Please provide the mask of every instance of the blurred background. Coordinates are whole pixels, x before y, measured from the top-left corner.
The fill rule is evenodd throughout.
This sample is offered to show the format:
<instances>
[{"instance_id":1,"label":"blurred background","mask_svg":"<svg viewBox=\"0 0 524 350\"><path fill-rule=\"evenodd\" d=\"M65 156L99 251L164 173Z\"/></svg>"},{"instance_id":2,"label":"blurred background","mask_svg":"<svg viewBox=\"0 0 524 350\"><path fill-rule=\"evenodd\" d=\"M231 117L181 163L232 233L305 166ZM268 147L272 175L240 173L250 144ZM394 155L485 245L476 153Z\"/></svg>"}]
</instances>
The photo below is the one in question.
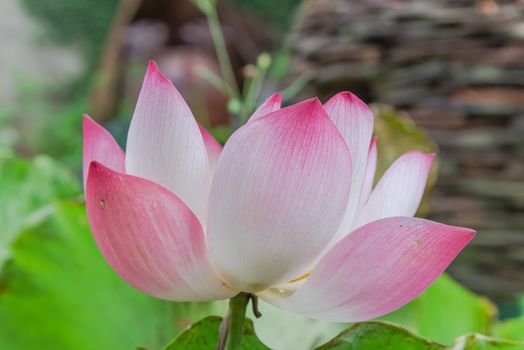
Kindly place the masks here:
<instances>
[{"instance_id":1,"label":"blurred background","mask_svg":"<svg viewBox=\"0 0 524 350\"><path fill-rule=\"evenodd\" d=\"M218 13L238 86L249 84L258 75L257 102L280 90L286 104L317 95L324 101L340 90L350 90L375 108L381 172L401 153L414 148L438 152L439 159L419 215L450 224L475 228L479 233L451 267L448 273L417 300L388 318L434 340L449 343L462 333L477 332L524 340L524 178L524 0L220 0ZM224 314L223 303L176 304L155 300L128 288L107 266L95 246L87 225L81 190L81 116L85 111L111 131L122 147L148 60L154 59L182 93L198 120L223 143L236 126L234 102L217 89L212 77L222 75L206 17L190 0L1 0L0 5L0 326L0 349L158 349L190 323L210 313ZM272 348L309 349L339 332L342 327L297 318L263 305L264 317L254 323L259 336ZM301 326L285 326L292 321Z\"/></svg>"}]
</instances>

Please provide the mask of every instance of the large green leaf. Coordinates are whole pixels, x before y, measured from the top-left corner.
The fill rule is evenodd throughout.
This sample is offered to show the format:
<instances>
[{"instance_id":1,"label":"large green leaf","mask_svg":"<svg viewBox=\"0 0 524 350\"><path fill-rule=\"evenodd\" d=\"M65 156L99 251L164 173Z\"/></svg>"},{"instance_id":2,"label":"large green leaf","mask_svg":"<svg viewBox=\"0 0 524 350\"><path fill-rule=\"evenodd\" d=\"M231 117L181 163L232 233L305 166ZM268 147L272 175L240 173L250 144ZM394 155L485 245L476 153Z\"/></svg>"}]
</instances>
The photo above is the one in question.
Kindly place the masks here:
<instances>
[{"instance_id":1,"label":"large green leaf","mask_svg":"<svg viewBox=\"0 0 524 350\"><path fill-rule=\"evenodd\" d=\"M419 297L404 307L382 319L404 325L418 334L444 344L451 344L459 336L466 333L475 332L485 334L490 334L492 324L496 314L496 307L488 300L476 295L460 285L447 275L443 275Z\"/></svg>"},{"instance_id":2,"label":"large green leaf","mask_svg":"<svg viewBox=\"0 0 524 350\"><path fill-rule=\"evenodd\" d=\"M366 323L360 323L353 325L326 344L318 348L318 350L375 350L379 349L398 350L439 350L444 348L440 345L416 336L407 330L387 323L379 322L368 322Z\"/></svg>"},{"instance_id":3,"label":"large green leaf","mask_svg":"<svg viewBox=\"0 0 524 350\"><path fill-rule=\"evenodd\" d=\"M164 348L164 350L215 350L219 334L219 329L222 318L215 316L210 316L196 323L180 335ZM246 321L243 339L242 338L241 350L270 350L257 337L254 330L252 321L248 319Z\"/></svg>"},{"instance_id":4,"label":"large green leaf","mask_svg":"<svg viewBox=\"0 0 524 350\"><path fill-rule=\"evenodd\" d=\"M209 304L174 304L149 297L129 287L111 270L99 252L89 230L83 205L76 203L51 204L46 217L20 234L11 246L12 258L6 262L0 277L0 349L19 350L35 349L44 350L83 350L118 349L126 350L140 348L155 349L164 344L188 324L212 312Z\"/></svg>"},{"instance_id":5,"label":"large green leaf","mask_svg":"<svg viewBox=\"0 0 524 350\"><path fill-rule=\"evenodd\" d=\"M355 324L340 334L330 342L316 349L319 350L376 350L380 349L387 350L524 350L524 342L518 342L491 338L475 334L464 336L456 340L453 345L448 347L419 337L407 330L395 325L387 323L375 321L371 322Z\"/></svg>"}]
</instances>

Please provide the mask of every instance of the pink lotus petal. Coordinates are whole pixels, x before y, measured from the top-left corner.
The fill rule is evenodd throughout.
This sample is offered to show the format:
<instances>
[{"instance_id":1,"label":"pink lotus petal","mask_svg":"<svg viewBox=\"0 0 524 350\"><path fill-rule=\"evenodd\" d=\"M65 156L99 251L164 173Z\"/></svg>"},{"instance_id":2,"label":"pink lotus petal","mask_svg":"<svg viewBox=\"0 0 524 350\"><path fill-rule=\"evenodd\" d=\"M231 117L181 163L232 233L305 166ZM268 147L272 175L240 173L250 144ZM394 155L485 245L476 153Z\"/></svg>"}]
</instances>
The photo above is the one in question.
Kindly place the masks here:
<instances>
[{"instance_id":1,"label":"pink lotus petal","mask_svg":"<svg viewBox=\"0 0 524 350\"><path fill-rule=\"evenodd\" d=\"M87 115L83 115L83 120L83 178L84 190L85 188L89 165L92 161L96 161L118 172L125 172L125 154L109 132Z\"/></svg>"},{"instance_id":2,"label":"pink lotus petal","mask_svg":"<svg viewBox=\"0 0 524 350\"><path fill-rule=\"evenodd\" d=\"M378 137L374 136L371 141L368 154L367 165L364 178L361 189L361 194L359 200L359 204L358 208L357 213L361 211L367 202L371 193L375 176L376 169L377 163L377 138Z\"/></svg>"},{"instance_id":3,"label":"pink lotus petal","mask_svg":"<svg viewBox=\"0 0 524 350\"><path fill-rule=\"evenodd\" d=\"M211 170L213 170L219 157L222 150L222 145L206 130L203 126L199 124L198 126L204 140L209 161Z\"/></svg>"},{"instance_id":4,"label":"pink lotus petal","mask_svg":"<svg viewBox=\"0 0 524 350\"><path fill-rule=\"evenodd\" d=\"M418 151L414 151L403 155L393 163L383 176L371 194L365 206L357 219L354 228L360 227L370 222L387 217L400 216L414 216L422 198L435 154L427 154Z\"/></svg>"},{"instance_id":5,"label":"pink lotus petal","mask_svg":"<svg viewBox=\"0 0 524 350\"><path fill-rule=\"evenodd\" d=\"M358 219L359 215L362 211L370 195L372 188L376 169L377 161L377 146L376 144L377 138L375 135L371 140L369 148L365 174L361 188L361 193L359 199L359 204L356 211L355 215L354 220ZM339 235L335 236L329 244L325 247L323 252L318 256L316 261L303 272L304 273L310 272L318 262L333 246L350 233L350 228L343 236L340 229L338 230Z\"/></svg>"},{"instance_id":6,"label":"pink lotus petal","mask_svg":"<svg viewBox=\"0 0 524 350\"><path fill-rule=\"evenodd\" d=\"M280 110L247 124L234 133L226 144L217 165L210 195L207 236L211 259L221 276L231 285L244 291L256 291L288 280L315 258L334 235L347 205L350 183L347 178L351 173L349 152L343 139L317 99L312 99Z\"/></svg>"},{"instance_id":7,"label":"pink lotus petal","mask_svg":"<svg viewBox=\"0 0 524 350\"><path fill-rule=\"evenodd\" d=\"M303 286L287 299L274 296L265 296L268 301L282 308L318 319L337 322L356 322L368 320L389 313L409 302L420 294L439 276L473 237L475 232L466 228L455 227L417 218L396 217L375 221L353 232L336 245L321 261Z\"/></svg>"},{"instance_id":8,"label":"pink lotus petal","mask_svg":"<svg viewBox=\"0 0 524 350\"><path fill-rule=\"evenodd\" d=\"M205 212L211 177L206 147L196 121L184 100L168 78L163 75L154 62L150 62L131 123L128 136L126 154L126 167L127 173L145 178L155 182L169 189L186 203L202 221L205 216Z\"/></svg>"},{"instance_id":9,"label":"pink lotus petal","mask_svg":"<svg viewBox=\"0 0 524 350\"><path fill-rule=\"evenodd\" d=\"M91 162L87 184L86 198L88 218L96 241L105 258L116 272L127 282L139 290L159 298L180 301L221 299L233 296L236 292L226 288L214 273L208 259L202 227L196 217L180 199L162 187L148 180L115 172L97 162Z\"/></svg>"},{"instance_id":10,"label":"pink lotus petal","mask_svg":"<svg viewBox=\"0 0 524 350\"><path fill-rule=\"evenodd\" d=\"M358 205L365 174L370 142L373 129L373 115L367 105L350 92L343 92L334 96L323 106L335 124L347 143L351 155L352 165L350 200L343 220L333 240L335 242L343 238L350 231Z\"/></svg>"},{"instance_id":11,"label":"pink lotus petal","mask_svg":"<svg viewBox=\"0 0 524 350\"><path fill-rule=\"evenodd\" d=\"M263 103L262 103L252 115L249 120L249 122L251 122L270 113L274 112L280 109L281 105L282 97L280 93L276 93L272 95Z\"/></svg>"}]
</instances>

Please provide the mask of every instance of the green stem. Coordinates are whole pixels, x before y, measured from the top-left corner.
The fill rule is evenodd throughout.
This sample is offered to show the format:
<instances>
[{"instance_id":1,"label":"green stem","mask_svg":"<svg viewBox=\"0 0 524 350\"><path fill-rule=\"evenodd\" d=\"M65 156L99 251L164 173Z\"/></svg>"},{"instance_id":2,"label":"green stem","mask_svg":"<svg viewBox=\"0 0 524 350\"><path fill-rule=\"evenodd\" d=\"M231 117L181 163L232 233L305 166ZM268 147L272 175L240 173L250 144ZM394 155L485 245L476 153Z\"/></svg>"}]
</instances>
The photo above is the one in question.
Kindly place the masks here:
<instances>
[{"instance_id":1,"label":"green stem","mask_svg":"<svg viewBox=\"0 0 524 350\"><path fill-rule=\"evenodd\" d=\"M258 69L255 75L251 80L246 92L244 99L243 107L241 111L240 118L241 124L245 123L255 108L257 100L260 94L261 89L264 81L267 70Z\"/></svg>"},{"instance_id":2,"label":"green stem","mask_svg":"<svg viewBox=\"0 0 524 350\"><path fill-rule=\"evenodd\" d=\"M239 350L240 348L245 326L245 315L247 306L251 297L248 293L241 293L230 299L228 312L222 321L220 328L220 336L217 345L217 350Z\"/></svg>"},{"instance_id":3,"label":"green stem","mask_svg":"<svg viewBox=\"0 0 524 350\"><path fill-rule=\"evenodd\" d=\"M248 294L242 293L230 299L229 305L231 310L231 322L229 339L227 349L230 350L235 350L239 349L244 331L245 323L245 315L247 306L250 298Z\"/></svg>"},{"instance_id":4,"label":"green stem","mask_svg":"<svg viewBox=\"0 0 524 350\"><path fill-rule=\"evenodd\" d=\"M223 33L221 27L216 6L215 4L205 13L208 23L213 40L214 45L221 71L228 86L231 90L230 93L232 97L239 98L240 94L229 56Z\"/></svg>"}]
</instances>

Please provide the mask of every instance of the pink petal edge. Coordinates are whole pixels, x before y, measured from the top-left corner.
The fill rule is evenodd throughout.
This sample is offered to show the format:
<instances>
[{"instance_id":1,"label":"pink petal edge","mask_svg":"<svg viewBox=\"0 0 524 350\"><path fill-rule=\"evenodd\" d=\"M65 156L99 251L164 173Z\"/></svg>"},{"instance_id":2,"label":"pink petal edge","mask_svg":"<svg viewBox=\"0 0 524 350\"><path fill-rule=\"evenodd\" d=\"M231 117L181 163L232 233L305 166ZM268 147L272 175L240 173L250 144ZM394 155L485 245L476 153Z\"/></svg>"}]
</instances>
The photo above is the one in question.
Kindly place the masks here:
<instances>
[{"instance_id":1,"label":"pink petal edge","mask_svg":"<svg viewBox=\"0 0 524 350\"><path fill-rule=\"evenodd\" d=\"M85 189L89 166L92 161L96 161L118 172L125 172L125 154L109 132L85 113L82 118L83 132L83 164L82 168L84 189Z\"/></svg>"},{"instance_id":2,"label":"pink petal edge","mask_svg":"<svg viewBox=\"0 0 524 350\"><path fill-rule=\"evenodd\" d=\"M222 145L207 131L205 127L200 124L198 124L199 129L202 135L204 142L206 146L207 153L211 169L214 169L215 165L219 158L222 151Z\"/></svg>"},{"instance_id":3,"label":"pink petal edge","mask_svg":"<svg viewBox=\"0 0 524 350\"><path fill-rule=\"evenodd\" d=\"M441 274L473 237L475 232L469 229L450 226L418 218L396 217L379 220L362 227L349 235L340 242L323 258L302 287L288 298L280 297L276 294L262 296L269 302L279 307L317 319L336 322L359 322L369 320L391 312L404 305L422 293Z\"/></svg>"},{"instance_id":4,"label":"pink petal edge","mask_svg":"<svg viewBox=\"0 0 524 350\"><path fill-rule=\"evenodd\" d=\"M324 106L324 108L344 138L348 146L351 155L352 165L352 172L349 181L351 181L351 191L349 196L350 200L343 220L333 240L335 242L341 239L350 231L360 200L361 191L365 175L370 143L373 130L374 119L373 114L367 105L356 96L349 92L341 92L332 97Z\"/></svg>"},{"instance_id":5,"label":"pink petal edge","mask_svg":"<svg viewBox=\"0 0 524 350\"><path fill-rule=\"evenodd\" d=\"M261 104L255 111L250 118L248 122L254 121L268 114L276 111L280 109L281 105L282 97L280 93L274 93Z\"/></svg>"},{"instance_id":6,"label":"pink petal edge","mask_svg":"<svg viewBox=\"0 0 524 350\"><path fill-rule=\"evenodd\" d=\"M93 235L103 255L114 270L128 283L143 292L163 299L181 301L198 301L229 298L236 293L224 285L213 272L208 258L203 230L198 220L188 207L176 196L164 188L145 179L116 172L97 162L91 162L86 189L86 201L88 217Z\"/></svg>"},{"instance_id":7,"label":"pink petal edge","mask_svg":"<svg viewBox=\"0 0 524 350\"><path fill-rule=\"evenodd\" d=\"M211 177L210 164L203 138L196 121L187 104L169 79L161 73L156 64L152 60L148 67L129 129L126 152L126 173L148 179L165 187L182 199L200 219L204 223Z\"/></svg>"},{"instance_id":8,"label":"pink petal edge","mask_svg":"<svg viewBox=\"0 0 524 350\"><path fill-rule=\"evenodd\" d=\"M405 154L398 158L387 170L373 190L366 204L355 221L354 229L376 220L388 217L401 216L405 216L409 217L414 216L419 206L422 199L435 154L428 154L418 151L413 151Z\"/></svg>"},{"instance_id":9,"label":"pink petal edge","mask_svg":"<svg viewBox=\"0 0 524 350\"><path fill-rule=\"evenodd\" d=\"M363 208L367 202L372 191L376 171L377 161L377 136L373 136L370 143L367 162L365 174L361 190L361 194L359 200L359 205L357 211L357 216Z\"/></svg>"}]
</instances>

